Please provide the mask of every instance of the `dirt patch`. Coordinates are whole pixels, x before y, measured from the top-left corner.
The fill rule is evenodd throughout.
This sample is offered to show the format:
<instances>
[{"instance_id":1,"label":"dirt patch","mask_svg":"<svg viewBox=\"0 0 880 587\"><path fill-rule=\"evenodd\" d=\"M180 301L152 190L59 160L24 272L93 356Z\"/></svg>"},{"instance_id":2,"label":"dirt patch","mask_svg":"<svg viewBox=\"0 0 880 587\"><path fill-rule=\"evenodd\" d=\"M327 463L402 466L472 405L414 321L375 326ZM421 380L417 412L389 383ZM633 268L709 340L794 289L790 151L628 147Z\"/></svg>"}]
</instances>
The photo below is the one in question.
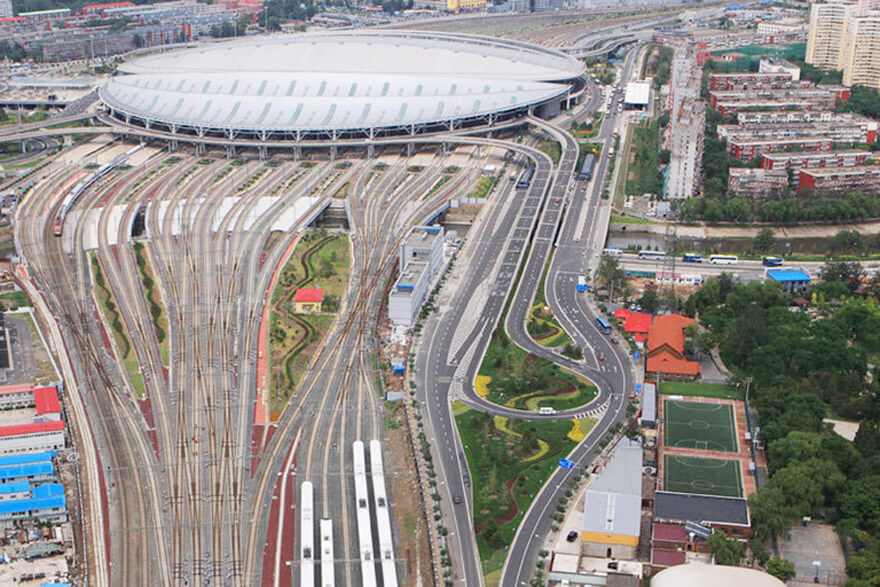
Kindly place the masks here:
<instances>
[{"instance_id":1,"label":"dirt patch","mask_svg":"<svg viewBox=\"0 0 880 587\"><path fill-rule=\"evenodd\" d=\"M386 444L390 463L386 467L395 473L388 475L391 509L394 520L397 557L403 561L397 565L401 572L401 584L408 586L433 584L433 580L428 532L422 507L420 491L414 489L420 485L415 465L415 456L411 450L405 418L405 411L401 409L391 418L398 426L386 430Z\"/></svg>"}]
</instances>

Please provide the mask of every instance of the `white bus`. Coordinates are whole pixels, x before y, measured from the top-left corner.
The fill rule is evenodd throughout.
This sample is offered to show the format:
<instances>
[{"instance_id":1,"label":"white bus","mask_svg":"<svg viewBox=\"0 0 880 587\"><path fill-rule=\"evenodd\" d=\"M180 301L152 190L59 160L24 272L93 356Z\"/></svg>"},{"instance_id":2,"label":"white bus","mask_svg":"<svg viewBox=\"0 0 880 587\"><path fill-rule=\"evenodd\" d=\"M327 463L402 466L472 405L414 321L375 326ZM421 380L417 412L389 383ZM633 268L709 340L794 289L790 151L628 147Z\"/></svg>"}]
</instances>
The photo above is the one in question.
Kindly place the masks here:
<instances>
[{"instance_id":1,"label":"white bus","mask_svg":"<svg viewBox=\"0 0 880 587\"><path fill-rule=\"evenodd\" d=\"M731 255L720 255L716 254L709 257L709 264L716 264L733 265L738 263L738 257Z\"/></svg>"},{"instance_id":2,"label":"white bus","mask_svg":"<svg viewBox=\"0 0 880 587\"><path fill-rule=\"evenodd\" d=\"M621 257L623 253L624 252L620 249L614 248L606 248L602 251L604 255L608 255L614 257Z\"/></svg>"},{"instance_id":3,"label":"white bus","mask_svg":"<svg viewBox=\"0 0 880 587\"><path fill-rule=\"evenodd\" d=\"M649 258L654 258L658 259L667 257L665 251L658 251L642 250L638 252L638 257L641 259Z\"/></svg>"}]
</instances>

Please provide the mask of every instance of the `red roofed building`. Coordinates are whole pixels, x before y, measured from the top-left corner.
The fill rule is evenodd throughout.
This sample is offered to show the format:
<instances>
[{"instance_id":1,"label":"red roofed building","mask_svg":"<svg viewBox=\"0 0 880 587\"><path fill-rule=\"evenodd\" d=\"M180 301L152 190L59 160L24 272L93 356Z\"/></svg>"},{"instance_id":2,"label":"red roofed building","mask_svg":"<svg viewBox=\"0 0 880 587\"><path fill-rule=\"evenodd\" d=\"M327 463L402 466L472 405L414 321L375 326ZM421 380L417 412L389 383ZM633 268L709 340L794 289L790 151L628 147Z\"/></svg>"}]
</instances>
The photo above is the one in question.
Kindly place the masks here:
<instances>
[{"instance_id":1,"label":"red roofed building","mask_svg":"<svg viewBox=\"0 0 880 587\"><path fill-rule=\"evenodd\" d=\"M300 288L295 292L294 299L294 311L298 314L313 314L322 312L322 305L324 294L323 290L319 288Z\"/></svg>"},{"instance_id":2,"label":"red roofed building","mask_svg":"<svg viewBox=\"0 0 880 587\"><path fill-rule=\"evenodd\" d=\"M698 362L686 360L684 352L685 336L684 330L695 321L691 318L676 314L655 317L648 333L648 349L646 367L646 375L670 379L688 380L697 378L700 374L700 366Z\"/></svg>"},{"instance_id":3,"label":"red roofed building","mask_svg":"<svg viewBox=\"0 0 880 587\"><path fill-rule=\"evenodd\" d=\"M656 548L652 548L651 553L651 560L650 565L653 572L673 566L684 564L686 561L686 552L677 550L669 550Z\"/></svg>"},{"instance_id":4,"label":"red roofed building","mask_svg":"<svg viewBox=\"0 0 880 587\"><path fill-rule=\"evenodd\" d=\"M655 548L670 550L686 549L687 544L687 534L684 525L661 523L654 523L652 534L652 546Z\"/></svg>"},{"instance_id":5,"label":"red roofed building","mask_svg":"<svg viewBox=\"0 0 880 587\"><path fill-rule=\"evenodd\" d=\"M48 422L37 422L29 424L8 426L0 426L0 454L27 452L37 452L49 450L57 450L63 448L65 443L64 434L65 423L61 421L50 421Z\"/></svg>"},{"instance_id":6,"label":"red roofed building","mask_svg":"<svg viewBox=\"0 0 880 587\"><path fill-rule=\"evenodd\" d=\"M631 312L625 317L624 330L629 333L636 335L648 335L651 326L652 318L651 314L639 312Z\"/></svg>"},{"instance_id":7,"label":"red roofed building","mask_svg":"<svg viewBox=\"0 0 880 587\"><path fill-rule=\"evenodd\" d=\"M38 421L56 421L61 419L61 408L56 388L54 387L42 387L34 390L34 399Z\"/></svg>"}]
</instances>

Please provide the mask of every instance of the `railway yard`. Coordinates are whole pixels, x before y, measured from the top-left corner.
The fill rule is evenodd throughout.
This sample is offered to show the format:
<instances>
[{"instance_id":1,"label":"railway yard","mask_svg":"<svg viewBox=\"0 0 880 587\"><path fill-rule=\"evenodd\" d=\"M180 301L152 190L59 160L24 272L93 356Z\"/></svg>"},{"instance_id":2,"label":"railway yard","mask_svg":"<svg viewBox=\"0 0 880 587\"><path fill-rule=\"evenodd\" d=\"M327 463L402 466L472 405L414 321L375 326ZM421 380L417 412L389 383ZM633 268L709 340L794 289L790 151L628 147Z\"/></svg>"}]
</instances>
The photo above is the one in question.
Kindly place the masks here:
<instances>
[{"instance_id":1,"label":"railway yard","mask_svg":"<svg viewBox=\"0 0 880 587\"><path fill-rule=\"evenodd\" d=\"M487 113L484 127L426 120L424 133L408 123L401 132L316 131L306 147L292 134L180 131L108 106L57 118L66 128L30 125L0 130L0 138L47 141L31 157L35 170L14 180L15 280L30 299L62 377L70 443L82 459L81 525L77 540L83 580L98 585L528 585L540 568L553 510L580 481L626 416L627 396L637 379L630 353L596 328L597 308L574 286L597 266L610 219L610 201L602 194L625 115L612 107L611 89L586 76L574 53L614 50L623 38L635 46L612 65L620 87L640 72L645 38L671 15L662 12L597 18L577 12L562 20L548 14L429 23L422 29L470 31L516 39L489 54L515 49L564 71L540 85L569 80L566 67L575 67L577 82L548 93L556 109L507 99L503 119ZM526 429L536 456L517 467L538 473L512 502L518 511L498 515L509 543L488 553L474 528L478 490L455 419L468 411L494 434ZM482 362L502 351L494 345L515 345L560 384L555 397L506 396L497 388L478 390ZM413 228L445 229L435 272L417 284L402 251ZM341 117L405 117L408 103L383 105L389 84ZM537 342L527 322L539 310L581 358ZM568 126L594 121L595 166L587 178L576 174L584 146ZM393 321L389 295L421 288L422 297L404 326ZM413 32L394 41L443 45L451 39ZM547 431L573 430L560 444L539 439ZM564 50L534 56L529 42ZM464 100L452 82L446 101ZM348 99L363 90L345 80ZM297 82L277 91L290 98ZM563 455L573 466L556 467ZM262 97L266 81L251 93ZM77 126L88 117L96 126Z\"/></svg>"}]
</instances>

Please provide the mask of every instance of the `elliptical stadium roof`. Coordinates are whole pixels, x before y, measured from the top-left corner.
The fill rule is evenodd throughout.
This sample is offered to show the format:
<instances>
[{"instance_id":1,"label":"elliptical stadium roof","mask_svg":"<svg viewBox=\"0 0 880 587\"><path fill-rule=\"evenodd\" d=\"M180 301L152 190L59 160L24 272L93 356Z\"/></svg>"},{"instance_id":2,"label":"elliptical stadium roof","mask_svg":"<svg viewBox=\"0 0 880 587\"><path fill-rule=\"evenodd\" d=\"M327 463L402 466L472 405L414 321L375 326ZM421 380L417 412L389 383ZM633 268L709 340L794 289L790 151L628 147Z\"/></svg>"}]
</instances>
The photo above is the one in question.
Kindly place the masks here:
<instances>
[{"instance_id":1,"label":"elliptical stadium roof","mask_svg":"<svg viewBox=\"0 0 880 587\"><path fill-rule=\"evenodd\" d=\"M562 53L527 44L473 36L402 31L368 31L279 36L212 45L140 58L119 67L124 74L113 77L100 89L100 97L116 117L149 125L158 124L180 131L239 133L346 133L411 129L514 113L565 95L570 89L570 81L583 75L584 64Z\"/></svg>"}]
</instances>

